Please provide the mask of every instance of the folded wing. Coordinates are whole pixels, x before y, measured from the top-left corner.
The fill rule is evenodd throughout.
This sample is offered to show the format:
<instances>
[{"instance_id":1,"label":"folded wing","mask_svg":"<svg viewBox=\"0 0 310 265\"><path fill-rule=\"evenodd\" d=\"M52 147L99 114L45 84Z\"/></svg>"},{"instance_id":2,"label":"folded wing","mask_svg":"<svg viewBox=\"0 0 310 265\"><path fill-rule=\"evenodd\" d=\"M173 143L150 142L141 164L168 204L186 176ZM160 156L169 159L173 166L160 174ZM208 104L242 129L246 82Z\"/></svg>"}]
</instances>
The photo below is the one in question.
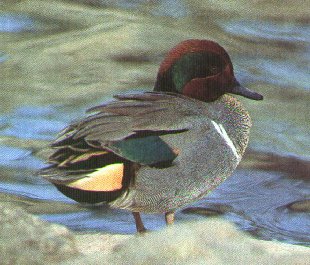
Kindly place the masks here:
<instances>
[{"instance_id":1,"label":"folded wing","mask_svg":"<svg viewBox=\"0 0 310 265\"><path fill-rule=\"evenodd\" d=\"M191 100L182 96L171 94L153 92L149 93L122 95L115 96L116 100L93 108L88 111L95 113L82 120L72 124L62 131L58 137L51 145L55 150L49 159L50 166L40 171L45 178L57 185L64 185L69 187L99 191L107 191L124 189L129 180L133 165L147 165L153 167L169 167L178 154L178 150L173 146L169 146L161 137L162 135L182 133L190 129L189 117L193 117L198 108L191 108ZM94 182L85 184L88 180Z\"/></svg>"}]
</instances>

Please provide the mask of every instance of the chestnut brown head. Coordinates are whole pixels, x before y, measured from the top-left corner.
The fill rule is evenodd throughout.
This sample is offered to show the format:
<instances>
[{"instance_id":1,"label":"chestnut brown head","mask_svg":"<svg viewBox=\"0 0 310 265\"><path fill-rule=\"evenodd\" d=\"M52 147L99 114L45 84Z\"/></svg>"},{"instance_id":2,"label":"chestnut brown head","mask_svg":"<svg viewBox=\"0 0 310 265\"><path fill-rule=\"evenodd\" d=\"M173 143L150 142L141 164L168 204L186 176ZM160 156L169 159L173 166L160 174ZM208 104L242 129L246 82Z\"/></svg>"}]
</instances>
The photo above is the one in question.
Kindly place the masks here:
<instances>
[{"instance_id":1,"label":"chestnut brown head","mask_svg":"<svg viewBox=\"0 0 310 265\"><path fill-rule=\"evenodd\" d=\"M259 100L263 99L263 96L259 94L241 86L234 76L233 66L229 56L223 47L217 43L209 40L190 39L182 42L170 50L161 64L159 70L156 83L154 89L156 91L161 91L179 93L202 101L209 102L216 100L225 93L231 93L241 95L250 99Z\"/></svg>"}]
</instances>

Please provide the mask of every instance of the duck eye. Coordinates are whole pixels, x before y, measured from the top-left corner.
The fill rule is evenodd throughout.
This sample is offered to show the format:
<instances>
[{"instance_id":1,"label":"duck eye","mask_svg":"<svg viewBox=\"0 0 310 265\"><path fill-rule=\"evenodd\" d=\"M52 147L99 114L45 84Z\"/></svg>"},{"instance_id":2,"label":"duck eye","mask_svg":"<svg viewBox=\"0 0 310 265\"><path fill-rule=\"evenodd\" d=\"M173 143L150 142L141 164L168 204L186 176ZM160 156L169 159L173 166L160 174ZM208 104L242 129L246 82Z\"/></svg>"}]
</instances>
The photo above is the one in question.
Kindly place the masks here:
<instances>
[{"instance_id":1,"label":"duck eye","mask_svg":"<svg viewBox=\"0 0 310 265\"><path fill-rule=\"evenodd\" d=\"M210 68L210 73L213 75L217 74L219 72L219 68L216 66L214 66Z\"/></svg>"}]
</instances>

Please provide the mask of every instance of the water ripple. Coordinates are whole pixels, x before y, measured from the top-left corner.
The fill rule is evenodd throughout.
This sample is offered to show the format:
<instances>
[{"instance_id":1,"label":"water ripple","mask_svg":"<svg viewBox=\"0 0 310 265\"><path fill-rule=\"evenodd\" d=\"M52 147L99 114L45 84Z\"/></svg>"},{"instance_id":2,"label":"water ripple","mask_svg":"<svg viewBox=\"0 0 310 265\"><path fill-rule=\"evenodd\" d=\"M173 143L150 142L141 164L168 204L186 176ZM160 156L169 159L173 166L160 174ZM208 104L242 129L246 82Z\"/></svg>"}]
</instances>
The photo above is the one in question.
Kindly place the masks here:
<instances>
[{"instance_id":1,"label":"water ripple","mask_svg":"<svg viewBox=\"0 0 310 265\"><path fill-rule=\"evenodd\" d=\"M239 225L244 230L246 230L262 238L269 240L275 239L292 243L299 244L310 245L310 214L306 212L294 212L289 210L287 206L296 201L304 199L305 197L310 198L309 189L310 191L310 183L305 181L296 181L288 179L276 172L269 172L257 170L239 170L210 195L196 205L207 208L215 203L222 205L229 205L233 207L232 211L227 213L226 217Z\"/></svg>"}]
</instances>

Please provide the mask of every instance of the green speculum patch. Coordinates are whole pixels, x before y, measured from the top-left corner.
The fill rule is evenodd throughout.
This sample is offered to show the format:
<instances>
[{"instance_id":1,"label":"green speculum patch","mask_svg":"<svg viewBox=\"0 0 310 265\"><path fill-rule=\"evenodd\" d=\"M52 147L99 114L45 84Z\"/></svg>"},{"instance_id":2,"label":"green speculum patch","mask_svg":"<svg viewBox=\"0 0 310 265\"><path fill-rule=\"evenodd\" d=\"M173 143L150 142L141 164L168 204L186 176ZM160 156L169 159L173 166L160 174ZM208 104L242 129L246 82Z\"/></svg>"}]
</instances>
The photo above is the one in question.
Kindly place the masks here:
<instances>
[{"instance_id":1,"label":"green speculum patch","mask_svg":"<svg viewBox=\"0 0 310 265\"><path fill-rule=\"evenodd\" d=\"M201 53L189 53L183 56L178 60L176 62L172 67L172 80L174 84L177 91L181 93L186 83L195 78L201 78L211 76L216 74L220 72L224 69L225 63L220 57L219 55L208 53L203 52Z\"/></svg>"},{"instance_id":2,"label":"green speculum patch","mask_svg":"<svg viewBox=\"0 0 310 265\"><path fill-rule=\"evenodd\" d=\"M135 138L131 138L116 142L109 146L112 150L122 157L130 161L135 162L142 164L149 165L156 165L162 163L167 163L171 162L175 159L177 155L173 151L169 145L165 142L158 136L145 136L147 137Z\"/></svg>"}]
</instances>

